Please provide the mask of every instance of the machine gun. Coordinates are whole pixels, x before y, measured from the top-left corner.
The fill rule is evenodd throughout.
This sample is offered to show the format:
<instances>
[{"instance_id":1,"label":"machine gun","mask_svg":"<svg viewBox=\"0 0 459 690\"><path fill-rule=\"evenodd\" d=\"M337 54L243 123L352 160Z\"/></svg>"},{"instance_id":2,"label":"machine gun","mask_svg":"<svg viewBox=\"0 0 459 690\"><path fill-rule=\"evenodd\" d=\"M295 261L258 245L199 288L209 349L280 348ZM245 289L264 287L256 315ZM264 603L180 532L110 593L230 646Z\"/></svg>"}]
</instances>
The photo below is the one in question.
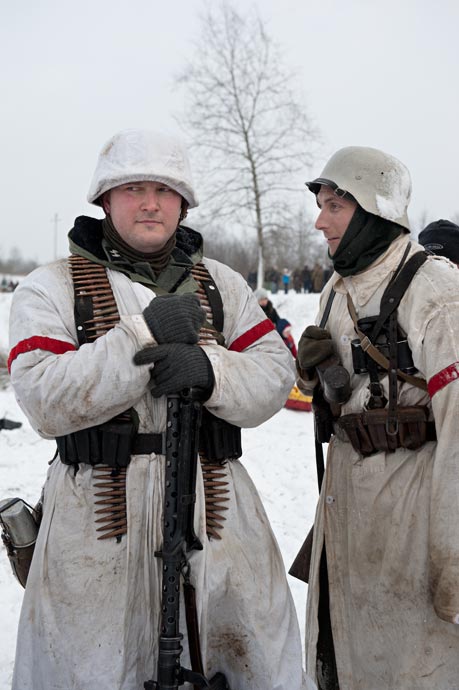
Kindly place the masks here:
<instances>
[{"instance_id":1,"label":"machine gun","mask_svg":"<svg viewBox=\"0 0 459 690\"><path fill-rule=\"evenodd\" d=\"M144 682L144 690L176 690L186 682L193 684L195 689L207 688L211 690L231 690L223 673L217 673L209 682L204 675L197 629L193 643L194 651L190 652L193 670L183 668L180 662L183 635L180 631L179 619L180 607L181 577L185 579L185 585L190 592L190 565L186 555L186 551L203 549L202 545L193 529L199 435L202 407L202 395L199 389L184 389L180 394L168 396L167 403L164 511L163 516L163 541L162 550L154 555L162 559L162 589L161 622L158 651L157 679Z\"/></svg>"}]
</instances>

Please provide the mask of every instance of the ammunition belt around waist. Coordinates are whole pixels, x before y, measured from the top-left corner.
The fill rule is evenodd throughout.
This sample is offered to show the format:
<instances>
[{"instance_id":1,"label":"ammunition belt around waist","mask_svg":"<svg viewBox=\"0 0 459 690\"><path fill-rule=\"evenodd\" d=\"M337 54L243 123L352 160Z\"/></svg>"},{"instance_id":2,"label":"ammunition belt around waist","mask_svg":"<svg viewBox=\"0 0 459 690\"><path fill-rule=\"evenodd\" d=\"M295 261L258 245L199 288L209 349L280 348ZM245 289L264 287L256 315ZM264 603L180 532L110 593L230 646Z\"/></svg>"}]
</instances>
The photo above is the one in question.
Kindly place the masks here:
<instances>
[{"instance_id":1,"label":"ammunition belt around waist","mask_svg":"<svg viewBox=\"0 0 459 690\"><path fill-rule=\"evenodd\" d=\"M388 420L389 415L387 409L365 410L359 413L354 413L343 415L335 422L338 437L342 437L339 431L344 432L345 439L350 442L355 450L365 457L378 452L393 452L401 447L410 450L417 450L427 442L437 440L436 431L434 421L428 421L428 409L424 406L397 407L395 428L389 427Z\"/></svg>"}]
</instances>

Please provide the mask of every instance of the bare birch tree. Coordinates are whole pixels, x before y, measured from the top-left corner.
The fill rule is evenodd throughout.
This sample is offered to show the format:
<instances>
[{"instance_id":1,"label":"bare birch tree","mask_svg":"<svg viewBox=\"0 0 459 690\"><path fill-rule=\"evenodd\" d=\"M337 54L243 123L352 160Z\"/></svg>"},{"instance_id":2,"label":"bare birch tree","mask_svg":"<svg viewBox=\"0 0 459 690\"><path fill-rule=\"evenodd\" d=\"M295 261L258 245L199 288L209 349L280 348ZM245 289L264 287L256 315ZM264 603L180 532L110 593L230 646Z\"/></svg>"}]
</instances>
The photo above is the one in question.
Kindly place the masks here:
<instances>
[{"instance_id":1,"label":"bare birch tree","mask_svg":"<svg viewBox=\"0 0 459 690\"><path fill-rule=\"evenodd\" d=\"M267 32L263 22L253 8L243 15L227 2L208 9L202 18L201 33L188 67L178 81L185 86L187 107L181 122L189 136L201 187L206 215L200 217L231 232L255 230L258 248L258 286L262 285L264 272L265 240L271 230L285 224L285 206L297 203L296 195L304 190L303 181L316 149L317 135L311 121L294 90L295 86L294 74L285 68L279 49Z\"/></svg>"}]
</instances>

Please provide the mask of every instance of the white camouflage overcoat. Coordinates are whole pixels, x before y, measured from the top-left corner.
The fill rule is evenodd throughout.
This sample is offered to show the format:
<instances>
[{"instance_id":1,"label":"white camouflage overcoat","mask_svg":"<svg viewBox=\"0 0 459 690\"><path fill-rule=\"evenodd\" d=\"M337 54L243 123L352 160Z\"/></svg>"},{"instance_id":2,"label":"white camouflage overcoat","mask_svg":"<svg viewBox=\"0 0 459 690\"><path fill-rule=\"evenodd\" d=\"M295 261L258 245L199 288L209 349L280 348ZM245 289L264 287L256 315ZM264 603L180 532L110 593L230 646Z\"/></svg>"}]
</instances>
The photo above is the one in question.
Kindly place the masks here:
<instances>
[{"instance_id":1,"label":"white camouflage overcoat","mask_svg":"<svg viewBox=\"0 0 459 690\"><path fill-rule=\"evenodd\" d=\"M97 540L94 507L93 467L82 464L78 472L56 459L50 467L44 490L44 512L20 617L13 690L142 690L144 681L156 677L161 578L161 561L153 554L161 549L164 455L134 455L127 471L127 535L121 539ZM10 326L12 383L19 402L37 432L47 438L61 436L106 421L133 405L140 418L139 433L163 432L166 419L165 398L154 399L148 390L149 368L132 365L134 353L152 341L141 314L152 298L151 290L116 271L107 270L121 317L120 324L96 341L77 348L73 290L66 259L34 271L21 284L14 295ZM230 500L221 541L206 537L203 485L199 467L195 528L205 550L191 554L192 580L197 589L198 611L205 668L210 678L217 670L225 673L232 690L299 690L302 686L301 644L297 620L280 553L255 487L239 460L226 464ZM245 343L243 352L212 344L204 346L215 373L215 389L206 405L210 411L236 425L251 427L264 422L283 406L294 380L291 355L275 331L258 330L265 317L242 276L216 261L204 260L219 288L224 303L224 333L226 344ZM186 634L181 664L189 667ZM279 461L279 458L260 458L260 462ZM182 611L181 628L186 626Z\"/></svg>"},{"instance_id":2,"label":"white camouflage overcoat","mask_svg":"<svg viewBox=\"0 0 459 690\"><path fill-rule=\"evenodd\" d=\"M338 432L329 443L326 472L316 515L306 623L306 666L308 675L315 678L320 556L325 538L330 588L330 609L340 690L457 690L459 686L459 570L459 380L459 272L456 267L441 257L430 257L414 277L399 306L398 321L407 336L418 374L426 379L432 396L404 382L398 397L401 405L428 404L435 419L438 443L429 442L416 452L399 448L395 453L378 453L363 459ZM406 235L394 241L387 252L363 273L343 279L334 273L321 298L319 321L333 283L337 294L326 326L344 366L351 374L352 394L341 413L361 412L368 397L368 376L353 374L350 341L357 337L347 307L345 294L348 289L360 318L379 314L380 296L399 263L409 240ZM414 242L409 253L423 249ZM387 397L387 376L383 382Z\"/></svg>"}]
</instances>

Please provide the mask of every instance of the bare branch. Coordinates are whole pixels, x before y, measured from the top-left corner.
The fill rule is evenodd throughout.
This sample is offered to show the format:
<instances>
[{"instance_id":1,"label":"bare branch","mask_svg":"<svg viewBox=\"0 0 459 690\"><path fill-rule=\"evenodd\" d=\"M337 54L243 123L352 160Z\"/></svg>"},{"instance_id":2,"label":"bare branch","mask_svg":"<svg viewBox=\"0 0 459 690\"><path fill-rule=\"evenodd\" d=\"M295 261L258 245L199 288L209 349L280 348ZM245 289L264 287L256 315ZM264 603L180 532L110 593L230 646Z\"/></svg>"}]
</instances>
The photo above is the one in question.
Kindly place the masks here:
<instances>
[{"instance_id":1,"label":"bare branch","mask_svg":"<svg viewBox=\"0 0 459 690\"><path fill-rule=\"evenodd\" d=\"M319 137L311 119L296 92L294 74L285 67L280 49L268 34L261 18L254 8L242 14L228 1L218 5L209 5L201 20L201 33L191 60L177 82L186 90L187 109L180 120L191 141L192 153L200 179L207 218L216 212L220 222L228 217L246 229L254 229L261 260L258 272L262 274L266 248L265 240L274 227L285 227L291 219L291 208L304 188L298 181L300 170L305 176L318 148Z\"/></svg>"}]
</instances>

